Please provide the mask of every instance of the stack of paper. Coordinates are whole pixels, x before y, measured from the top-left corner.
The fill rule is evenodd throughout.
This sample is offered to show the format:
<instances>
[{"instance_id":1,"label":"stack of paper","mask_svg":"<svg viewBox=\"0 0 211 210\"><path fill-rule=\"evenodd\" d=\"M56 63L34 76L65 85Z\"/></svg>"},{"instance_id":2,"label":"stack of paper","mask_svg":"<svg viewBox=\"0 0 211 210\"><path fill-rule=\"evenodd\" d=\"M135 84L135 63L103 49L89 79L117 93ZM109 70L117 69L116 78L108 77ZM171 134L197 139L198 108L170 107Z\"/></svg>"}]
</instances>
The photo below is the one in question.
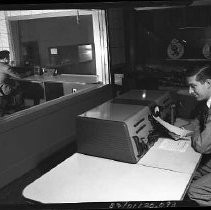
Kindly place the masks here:
<instances>
[{"instance_id":1,"label":"stack of paper","mask_svg":"<svg viewBox=\"0 0 211 210\"><path fill-rule=\"evenodd\" d=\"M160 145L159 146L160 149L171 151L184 152L185 152L188 147L189 146L188 141L183 141L181 140L177 141L173 141L170 139L164 139Z\"/></svg>"},{"instance_id":2,"label":"stack of paper","mask_svg":"<svg viewBox=\"0 0 211 210\"><path fill-rule=\"evenodd\" d=\"M169 123L163 120L159 117L155 117L153 116L154 119L162 125L168 130L173 133L181 137L186 137L190 135L193 131L187 130L183 128L182 128L172 125Z\"/></svg>"}]
</instances>

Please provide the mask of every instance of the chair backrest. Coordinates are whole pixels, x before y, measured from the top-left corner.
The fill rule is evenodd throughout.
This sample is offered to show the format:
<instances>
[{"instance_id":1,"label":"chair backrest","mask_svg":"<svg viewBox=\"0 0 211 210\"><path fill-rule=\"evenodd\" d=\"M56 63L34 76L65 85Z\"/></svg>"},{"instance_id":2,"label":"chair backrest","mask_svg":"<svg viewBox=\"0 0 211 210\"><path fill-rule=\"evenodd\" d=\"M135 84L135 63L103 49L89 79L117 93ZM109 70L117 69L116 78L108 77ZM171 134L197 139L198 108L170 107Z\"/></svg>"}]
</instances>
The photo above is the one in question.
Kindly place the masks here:
<instances>
[{"instance_id":1,"label":"chair backrest","mask_svg":"<svg viewBox=\"0 0 211 210\"><path fill-rule=\"evenodd\" d=\"M56 98L60 97L64 95L63 83L51 82L45 82L44 85L45 87L46 101L52 100Z\"/></svg>"},{"instance_id":2,"label":"chair backrest","mask_svg":"<svg viewBox=\"0 0 211 210\"><path fill-rule=\"evenodd\" d=\"M0 96L0 107L4 107L6 100L5 96Z\"/></svg>"},{"instance_id":3,"label":"chair backrest","mask_svg":"<svg viewBox=\"0 0 211 210\"><path fill-rule=\"evenodd\" d=\"M18 107L18 104L16 102L14 97L10 96L0 96L0 117L4 116L6 114L10 114L15 112Z\"/></svg>"},{"instance_id":4,"label":"chair backrest","mask_svg":"<svg viewBox=\"0 0 211 210\"><path fill-rule=\"evenodd\" d=\"M4 114L6 110L7 101L4 95L3 97L1 94L0 99L0 116L1 118Z\"/></svg>"}]
</instances>

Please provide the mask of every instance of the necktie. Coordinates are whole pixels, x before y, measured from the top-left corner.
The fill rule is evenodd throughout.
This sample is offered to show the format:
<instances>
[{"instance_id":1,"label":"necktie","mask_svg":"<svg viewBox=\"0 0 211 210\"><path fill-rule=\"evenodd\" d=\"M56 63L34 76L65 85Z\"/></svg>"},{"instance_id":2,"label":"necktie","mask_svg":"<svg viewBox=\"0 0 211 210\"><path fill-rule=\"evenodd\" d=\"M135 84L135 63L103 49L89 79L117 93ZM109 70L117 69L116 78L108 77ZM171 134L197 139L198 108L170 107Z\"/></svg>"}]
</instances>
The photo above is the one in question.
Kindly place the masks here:
<instances>
[{"instance_id":1,"label":"necktie","mask_svg":"<svg viewBox=\"0 0 211 210\"><path fill-rule=\"evenodd\" d=\"M200 108L199 114L198 117L200 125L200 132L201 132L205 129L208 116L209 110L209 109L206 104L206 102L204 102Z\"/></svg>"}]
</instances>

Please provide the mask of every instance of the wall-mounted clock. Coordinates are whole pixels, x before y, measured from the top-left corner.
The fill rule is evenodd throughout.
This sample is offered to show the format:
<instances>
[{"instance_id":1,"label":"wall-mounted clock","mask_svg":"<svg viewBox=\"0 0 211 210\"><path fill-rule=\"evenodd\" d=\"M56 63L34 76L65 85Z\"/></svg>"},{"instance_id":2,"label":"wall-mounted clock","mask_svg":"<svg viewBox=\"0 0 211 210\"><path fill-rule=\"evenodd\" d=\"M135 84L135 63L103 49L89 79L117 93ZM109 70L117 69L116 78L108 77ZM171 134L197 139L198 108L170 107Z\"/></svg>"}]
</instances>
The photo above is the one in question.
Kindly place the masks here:
<instances>
[{"instance_id":1,"label":"wall-mounted clock","mask_svg":"<svg viewBox=\"0 0 211 210\"><path fill-rule=\"evenodd\" d=\"M167 54L169 58L173 59L177 59L181 58L184 54L184 47L183 43L182 43L177 39L173 39L170 43L167 48Z\"/></svg>"}]
</instances>

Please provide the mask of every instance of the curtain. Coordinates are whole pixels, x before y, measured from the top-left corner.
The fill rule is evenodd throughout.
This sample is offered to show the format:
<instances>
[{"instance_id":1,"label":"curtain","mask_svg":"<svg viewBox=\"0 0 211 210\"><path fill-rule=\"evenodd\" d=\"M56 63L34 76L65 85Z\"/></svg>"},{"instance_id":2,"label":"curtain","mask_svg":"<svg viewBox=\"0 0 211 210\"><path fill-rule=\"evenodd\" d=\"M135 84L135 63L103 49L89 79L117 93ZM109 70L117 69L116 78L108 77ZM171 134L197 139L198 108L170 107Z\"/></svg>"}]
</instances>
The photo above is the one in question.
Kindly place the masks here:
<instances>
[{"instance_id":1,"label":"curtain","mask_svg":"<svg viewBox=\"0 0 211 210\"><path fill-rule=\"evenodd\" d=\"M8 20L8 15L6 11L5 12L5 16L6 22L8 33L9 46L10 50L10 55L11 61L14 61L14 65L16 66L20 65L21 62L20 57L20 52L21 48L20 41L21 36L20 35L19 21L12 21Z\"/></svg>"},{"instance_id":2,"label":"curtain","mask_svg":"<svg viewBox=\"0 0 211 210\"><path fill-rule=\"evenodd\" d=\"M104 85L110 83L109 67L108 50L107 34L106 17L105 10L93 10L93 16L92 14L93 20L93 25L94 37L95 49L96 69L99 81L102 81Z\"/></svg>"}]
</instances>

